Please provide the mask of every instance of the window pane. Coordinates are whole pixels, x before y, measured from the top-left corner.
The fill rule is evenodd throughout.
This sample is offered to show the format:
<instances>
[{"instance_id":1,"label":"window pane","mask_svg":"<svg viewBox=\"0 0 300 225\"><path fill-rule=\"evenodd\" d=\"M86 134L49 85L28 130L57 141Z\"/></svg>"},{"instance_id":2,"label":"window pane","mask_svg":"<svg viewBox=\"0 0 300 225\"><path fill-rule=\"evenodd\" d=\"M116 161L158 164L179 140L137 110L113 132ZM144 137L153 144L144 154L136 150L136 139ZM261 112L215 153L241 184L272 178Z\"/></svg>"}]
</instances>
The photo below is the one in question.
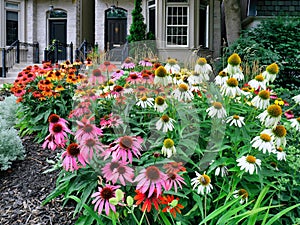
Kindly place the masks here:
<instances>
[{"instance_id":1,"label":"window pane","mask_svg":"<svg viewBox=\"0 0 300 225\"><path fill-rule=\"evenodd\" d=\"M16 12L7 11L6 14L6 43L7 45L11 45L14 41L18 40L18 13Z\"/></svg>"},{"instance_id":2,"label":"window pane","mask_svg":"<svg viewBox=\"0 0 300 225\"><path fill-rule=\"evenodd\" d=\"M19 8L19 5L16 3L6 3L6 8L17 9Z\"/></svg>"}]
</instances>

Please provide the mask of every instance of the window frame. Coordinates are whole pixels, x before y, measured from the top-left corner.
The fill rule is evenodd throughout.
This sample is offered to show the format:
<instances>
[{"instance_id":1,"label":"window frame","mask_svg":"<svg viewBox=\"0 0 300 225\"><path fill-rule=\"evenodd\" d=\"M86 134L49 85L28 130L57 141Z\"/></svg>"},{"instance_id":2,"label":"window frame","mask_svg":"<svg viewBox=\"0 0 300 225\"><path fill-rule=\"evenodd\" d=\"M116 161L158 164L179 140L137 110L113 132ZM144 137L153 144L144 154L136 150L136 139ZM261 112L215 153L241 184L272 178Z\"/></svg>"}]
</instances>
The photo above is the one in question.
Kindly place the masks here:
<instances>
[{"instance_id":1,"label":"window frame","mask_svg":"<svg viewBox=\"0 0 300 225\"><path fill-rule=\"evenodd\" d=\"M4 23L5 31L4 29L5 34L4 39L5 45L8 46L7 41L8 41L7 26L7 14L8 12L17 13L17 40L21 39L20 38L20 19L20 6L20 2L10 1L5 1L4 4L4 14L5 20L4 18ZM7 4L10 4L17 5L17 8L7 6ZM9 44L10 46L13 42Z\"/></svg>"}]
</instances>

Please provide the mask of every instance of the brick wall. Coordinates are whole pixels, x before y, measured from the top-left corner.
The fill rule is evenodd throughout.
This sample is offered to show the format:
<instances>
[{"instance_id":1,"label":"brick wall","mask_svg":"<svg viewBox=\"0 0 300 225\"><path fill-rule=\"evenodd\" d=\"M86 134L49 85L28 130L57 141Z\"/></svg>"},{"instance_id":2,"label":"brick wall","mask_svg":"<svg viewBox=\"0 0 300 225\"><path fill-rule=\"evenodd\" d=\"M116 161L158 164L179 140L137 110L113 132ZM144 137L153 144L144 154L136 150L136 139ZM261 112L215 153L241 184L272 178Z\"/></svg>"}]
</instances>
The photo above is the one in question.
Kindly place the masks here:
<instances>
[{"instance_id":1,"label":"brick wall","mask_svg":"<svg viewBox=\"0 0 300 225\"><path fill-rule=\"evenodd\" d=\"M257 12L257 16L283 16L287 15L292 16L300 16L300 1L298 0L257 0L257 6L256 8Z\"/></svg>"}]
</instances>

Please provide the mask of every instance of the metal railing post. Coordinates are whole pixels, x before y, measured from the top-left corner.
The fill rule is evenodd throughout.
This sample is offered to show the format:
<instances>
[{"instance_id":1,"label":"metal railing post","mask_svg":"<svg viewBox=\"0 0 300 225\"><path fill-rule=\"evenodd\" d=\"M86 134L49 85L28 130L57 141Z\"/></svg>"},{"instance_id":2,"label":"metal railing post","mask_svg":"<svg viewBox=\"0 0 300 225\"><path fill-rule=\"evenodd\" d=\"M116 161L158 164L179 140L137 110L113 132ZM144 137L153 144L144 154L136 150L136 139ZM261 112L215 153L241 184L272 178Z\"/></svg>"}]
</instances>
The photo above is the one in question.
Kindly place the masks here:
<instances>
[{"instance_id":1,"label":"metal railing post","mask_svg":"<svg viewBox=\"0 0 300 225\"><path fill-rule=\"evenodd\" d=\"M73 65L73 44L71 41L70 46L70 61Z\"/></svg>"},{"instance_id":2,"label":"metal railing post","mask_svg":"<svg viewBox=\"0 0 300 225\"><path fill-rule=\"evenodd\" d=\"M45 48L44 53L44 61L47 62L48 60L48 52L49 52L47 48Z\"/></svg>"},{"instance_id":3,"label":"metal railing post","mask_svg":"<svg viewBox=\"0 0 300 225\"><path fill-rule=\"evenodd\" d=\"M79 55L79 49L77 47L75 50L75 59L76 59L80 60Z\"/></svg>"},{"instance_id":4,"label":"metal railing post","mask_svg":"<svg viewBox=\"0 0 300 225\"><path fill-rule=\"evenodd\" d=\"M20 42L21 41L17 40L16 45L16 63L20 63Z\"/></svg>"},{"instance_id":5,"label":"metal railing post","mask_svg":"<svg viewBox=\"0 0 300 225\"><path fill-rule=\"evenodd\" d=\"M54 62L51 63L57 63L58 61L58 41L55 41L54 57Z\"/></svg>"},{"instance_id":6,"label":"metal railing post","mask_svg":"<svg viewBox=\"0 0 300 225\"><path fill-rule=\"evenodd\" d=\"M6 50L4 47L2 50L2 77L5 78L6 76Z\"/></svg>"},{"instance_id":7,"label":"metal railing post","mask_svg":"<svg viewBox=\"0 0 300 225\"><path fill-rule=\"evenodd\" d=\"M35 46L34 53L34 63L39 63L39 44L40 43L36 42L32 45Z\"/></svg>"},{"instance_id":8,"label":"metal railing post","mask_svg":"<svg viewBox=\"0 0 300 225\"><path fill-rule=\"evenodd\" d=\"M84 40L83 50L84 56L84 60L86 60L87 56L87 42L88 41Z\"/></svg>"}]
</instances>

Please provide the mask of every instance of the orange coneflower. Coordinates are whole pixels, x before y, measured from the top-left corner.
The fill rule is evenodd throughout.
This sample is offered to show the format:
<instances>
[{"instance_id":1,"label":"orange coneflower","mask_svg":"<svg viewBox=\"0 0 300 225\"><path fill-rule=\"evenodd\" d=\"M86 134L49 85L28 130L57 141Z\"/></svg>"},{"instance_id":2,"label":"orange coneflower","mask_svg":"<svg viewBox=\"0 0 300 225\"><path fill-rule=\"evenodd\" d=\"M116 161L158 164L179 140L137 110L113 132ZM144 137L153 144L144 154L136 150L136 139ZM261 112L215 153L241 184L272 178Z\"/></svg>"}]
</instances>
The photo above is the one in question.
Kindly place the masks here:
<instances>
[{"instance_id":1,"label":"orange coneflower","mask_svg":"<svg viewBox=\"0 0 300 225\"><path fill-rule=\"evenodd\" d=\"M58 85L55 87L55 91L58 92L65 90L65 89L62 85Z\"/></svg>"},{"instance_id":2,"label":"orange coneflower","mask_svg":"<svg viewBox=\"0 0 300 225\"><path fill-rule=\"evenodd\" d=\"M53 96L53 91L49 88L45 88L42 92L43 95L49 97Z\"/></svg>"}]
</instances>

